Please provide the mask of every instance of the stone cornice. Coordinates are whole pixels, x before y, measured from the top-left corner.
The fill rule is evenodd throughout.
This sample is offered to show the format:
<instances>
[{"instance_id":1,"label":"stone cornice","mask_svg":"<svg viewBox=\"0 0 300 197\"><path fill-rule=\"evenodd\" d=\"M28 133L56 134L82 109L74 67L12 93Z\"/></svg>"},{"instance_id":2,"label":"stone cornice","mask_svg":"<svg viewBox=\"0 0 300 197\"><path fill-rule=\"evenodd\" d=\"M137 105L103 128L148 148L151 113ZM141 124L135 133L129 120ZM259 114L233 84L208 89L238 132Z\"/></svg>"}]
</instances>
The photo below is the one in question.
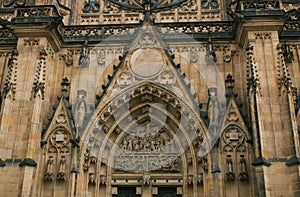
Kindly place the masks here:
<instances>
[{"instance_id":1,"label":"stone cornice","mask_svg":"<svg viewBox=\"0 0 300 197\"><path fill-rule=\"evenodd\" d=\"M2 20L0 32L0 42L2 46L16 45L18 37L30 37L45 36L51 44L55 51L59 50L62 47L81 44L85 41L87 36L90 43L99 43L108 40L109 42L122 43L129 43L134 39L135 35L136 29L141 27L141 23L129 24L113 24L87 25L65 26L62 22L62 16L60 16L55 6L33 6L29 7L16 7L14 11L14 15L11 20ZM300 39L294 35L299 34L300 30L299 23L299 19L293 20L286 19L285 14L283 10L264 10L261 11L257 10L244 11L242 10L237 12L236 17L233 21L196 22L174 23L154 23L165 42L186 42L187 40L182 38L190 38L199 41L207 41L209 32L212 39L218 41L234 41L238 43L242 46L246 31L254 31L266 29L278 31L281 38L286 39ZM12 9L0 9L0 13L12 12ZM112 36L117 36L112 39L106 39Z\"/></svg>"}]
</instances>

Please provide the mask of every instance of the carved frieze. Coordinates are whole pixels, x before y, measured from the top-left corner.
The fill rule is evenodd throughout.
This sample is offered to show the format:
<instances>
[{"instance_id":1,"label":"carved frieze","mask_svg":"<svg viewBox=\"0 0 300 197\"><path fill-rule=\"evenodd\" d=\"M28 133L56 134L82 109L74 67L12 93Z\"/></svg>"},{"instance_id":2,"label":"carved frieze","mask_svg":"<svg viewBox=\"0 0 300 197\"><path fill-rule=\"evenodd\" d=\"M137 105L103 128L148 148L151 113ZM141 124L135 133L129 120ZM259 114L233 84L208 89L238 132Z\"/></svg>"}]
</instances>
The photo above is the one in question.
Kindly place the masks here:
<instances>
[{"instance_id":1,"label":"carved frieze","mask_svg":"<svg viewBox=\"0 0 300 197\"><path fill-rule=\"evenodd\" d=\"M251 10L268 9L272 9L270 10L276 9L280 9L280 7L281 1L279 0L248 0L244 0L242 1L238 1L239 3L239 8L242 10L247 10L247 11Z\"/></svg>"},{"instance_id":2,"label":"carved frieze","mask_svg":"<svg viewBox=\"0 0 300 197\"><path fill-rule=\"evenodd\" d=\"M16 14L16 17L21 17L19 18L28 17L44 17L59 16L59 14L55 6L33 6L31 7L18 7ZM19 0L21 1L23 0Z\"/></svg>"},{"instance_id":3,"label":"carved frieze","mask_svg":"<svg viewBox=\"0 0 300 197\"><path fill-rule=\"evenodd\" d=\"M273 38L272 37L271 38L272 34L271 32L265 32L263 33L255 33L255 39L261 39L265 40Z\"/></svg>"},{"instance_id":4,"label":"carved frieze","mask_svg":"<svg viewBox=\"0 0 300 197\"><path fill-rule=\"evenodd\" d=\"M136 153L134 154L122 154L116 157L114 167L115 169L120 171L137 172L137 173L153 171L174 172L180 172L182 164L181 165L181 160L178 156L177 154L166 154L162 153L154 154Z\"/></svg>"},{"instance_id":5,"label":"carved frieze","mask_svg":"<svg viewBox=\"0 0 300 197\"><path fill-rule=\"evenodd\" d=\"M40 41L39 39L23 39L23 45L26 46L32 47L33 46L38 46Z\"/></svg>"},{"instance_id":6,"label":"carved frieze","mask_svg":"<svg viewBox=\"0 0 300 197\"><path fill-rule=\"evenodd\" d=\"M149 136L141 138L137 136L133 136L129 135L125 138L123 140L121 144L122 148L123 148L124 152L147 152L145 153L154 152L172 152L175 150L172 150L172 145L170 139L161 135L160 133L159 133L154 136Z\"/></svg>"}]
</instances>

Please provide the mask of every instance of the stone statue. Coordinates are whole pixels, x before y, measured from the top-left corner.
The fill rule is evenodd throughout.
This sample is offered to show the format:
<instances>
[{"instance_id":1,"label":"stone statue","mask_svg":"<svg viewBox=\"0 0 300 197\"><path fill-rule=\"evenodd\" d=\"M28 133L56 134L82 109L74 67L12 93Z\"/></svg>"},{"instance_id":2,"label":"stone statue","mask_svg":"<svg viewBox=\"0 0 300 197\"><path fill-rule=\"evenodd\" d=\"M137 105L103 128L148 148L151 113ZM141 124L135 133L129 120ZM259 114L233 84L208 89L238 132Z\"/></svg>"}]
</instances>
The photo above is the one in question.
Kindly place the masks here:
<instances>
[{"instance_id":1,"label":"stone statue","mask_svg":"<svg viewBox=\"0 0 300 197\"><path fill-rule=\"evenodd\" d=\"M86 40L84 45L82 49L82 51L80 55L79 62L79 66L82 67L88 67L90 63L89 50L87 43L88 41Z\"/></svg>"}]
</instances>

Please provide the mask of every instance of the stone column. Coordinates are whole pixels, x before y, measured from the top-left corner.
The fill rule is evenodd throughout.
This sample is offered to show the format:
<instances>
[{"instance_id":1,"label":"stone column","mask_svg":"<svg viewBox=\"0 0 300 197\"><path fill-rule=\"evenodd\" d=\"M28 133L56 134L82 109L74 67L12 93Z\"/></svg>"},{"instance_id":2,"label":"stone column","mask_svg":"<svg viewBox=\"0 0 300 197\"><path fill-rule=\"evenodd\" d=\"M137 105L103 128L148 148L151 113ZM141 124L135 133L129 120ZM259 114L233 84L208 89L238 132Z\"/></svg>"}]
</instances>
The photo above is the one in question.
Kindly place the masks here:
<instances>
[{"instance_id":1,"label":"stone column","mask_svg":"<svg viewBox=\"0 0 300 197\"><path fill-rule=\"evenodd\" d=\"M286 162L294 150L294 143L289 136L292 134L292 126L290 122L285 121L286 116L282 114L282 99L280 95L280 85L278 77L277 59L278 55L277 47L279 43L279 32L284 22L279 19L276 21L270 21L266 16L257 18L245 18L245 22L239 26L237 37L239 44L244 47L245 52L247 72L247 84L252 128L255 152L255 158L252 164L255 168L256 188L257 188L256 195L260 196L279 195L288 196L294 194L289 188L296 183L292 182L298 177L291 173L289 168L286 164Z\"/></svg>"}]
</instances>

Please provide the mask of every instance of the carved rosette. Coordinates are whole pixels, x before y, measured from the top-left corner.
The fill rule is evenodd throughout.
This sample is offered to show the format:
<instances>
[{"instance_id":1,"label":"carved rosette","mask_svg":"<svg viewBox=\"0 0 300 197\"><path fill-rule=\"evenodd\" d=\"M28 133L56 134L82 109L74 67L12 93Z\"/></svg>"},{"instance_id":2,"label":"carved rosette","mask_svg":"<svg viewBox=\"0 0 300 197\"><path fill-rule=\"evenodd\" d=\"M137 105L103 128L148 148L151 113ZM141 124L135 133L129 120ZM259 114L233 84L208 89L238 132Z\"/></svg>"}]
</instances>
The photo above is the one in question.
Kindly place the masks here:
<instances>
[{"instance_id":1,"label":"carved rosette","mask_svg":"<svg viewBox=\"0 0 300 197\"><path fill-rule=\"evenodd\" d=\"M231 152L235 150L233 149L240 148L243 144L243 143L245 140L245 136L243 132L238 128L233 126L232 126L227 129L226 130L223 134L223 140L226 145L224 147L224 151L229 152ZM244 149L243 147L242 150Z\"/></svg>"}]
</instances>

